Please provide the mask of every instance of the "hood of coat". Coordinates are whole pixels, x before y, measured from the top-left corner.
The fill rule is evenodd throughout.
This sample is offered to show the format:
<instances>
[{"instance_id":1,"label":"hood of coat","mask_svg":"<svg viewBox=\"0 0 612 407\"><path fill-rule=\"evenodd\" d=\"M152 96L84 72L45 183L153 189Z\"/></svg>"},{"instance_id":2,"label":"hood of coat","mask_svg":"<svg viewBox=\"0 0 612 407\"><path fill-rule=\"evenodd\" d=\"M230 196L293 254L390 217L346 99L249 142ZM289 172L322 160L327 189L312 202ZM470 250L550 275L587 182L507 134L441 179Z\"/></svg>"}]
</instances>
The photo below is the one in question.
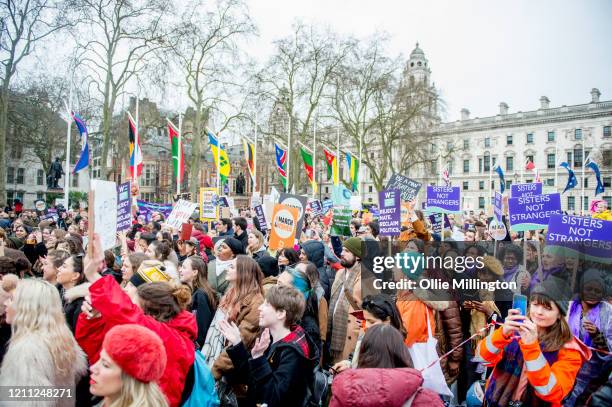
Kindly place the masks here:
<instances>
[{"instance_id":1,"label":"hood of coat","mask_svg":"<svg viewBox=\"0 0 612 407\"><path fill-rule=\"evenodd\" d=\"M80 298L83 298L89 294L89 288L91 285L91 283L83 283L64 291L64 299L69 303L74 301Z\"/></svg>"},{"instance_id":2,"label":"hood of coat","mask_svg":"<svg viewBox=\"0 0 612 407\"><path fill-rule=\"evenodd\" d=\"M187 311L182 311L167 323L168 326L177 330L185 334L190 340L195 341L197 337L197 325L195 317L193 314Z\"/></svg>"},{"instance_id":3,"label":"hood of coat","mask_svg":"<svg viewBox=\"0 0 612 407\"><path fill-rule=\"evenodd\" d=\"M324 266L325 253L325 249L323 243L319 241L311 240L303 243L301 246L308 258L308 261L313 262L318 269Z\"/></svg>"},{"instance_id":4,"label":"hood of coat","mask_svg":"<svg viewBox=\"0 0 612 407\"><path fill-rule=\"evenodd\" d=\"M371 406L400 407L421 387L423 380L421 373L414 369L408 368L389 369L375 368L362 368L358 369L347 369L334 379L332 385L332 405L341 406L362 407Z\"/></svg>"},{"instance_id":5,"label":"hood of coat","mask_svg":"<svg viewBox=\"0 0 612 407\"><path fill-rule=\"evenodd\" d=\"M302 327L298 325L292 327L290 334L275 344L277 350L286 347L293 349L306 359L314 363L312 364L313 369L320 356L318 348L312 339Z\"/></svg>"}]
</instances>

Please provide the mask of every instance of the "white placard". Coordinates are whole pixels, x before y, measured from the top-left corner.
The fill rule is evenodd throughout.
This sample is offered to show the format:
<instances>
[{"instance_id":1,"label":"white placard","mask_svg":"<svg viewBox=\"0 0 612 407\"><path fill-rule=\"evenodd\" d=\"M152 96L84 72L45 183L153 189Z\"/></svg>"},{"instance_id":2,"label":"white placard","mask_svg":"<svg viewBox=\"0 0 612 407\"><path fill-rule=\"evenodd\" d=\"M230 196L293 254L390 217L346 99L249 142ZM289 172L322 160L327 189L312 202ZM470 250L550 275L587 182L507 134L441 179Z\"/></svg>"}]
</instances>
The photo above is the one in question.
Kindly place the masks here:
<instances>
[{"instance_id":1,"label":"white placard","mask_svg":"<svg viewBox=\"0 0 612 407\"><path fill-rule=\"evenodd\" d=\"M352 210L361 211L362 209L362 203L361 196L351 196L350 199L350 209Z\"/></svg>"},{"instance_id":2,"label":"white placard","mask_svg":"<svg viewBox=\"0 0 612 407\"><path fill-rule=\"evenodd\" d=\"M117 222L117 188L115 182L99 180L91 180L91 188L94 192L94 213L95 233L99 234L102 244L102 249L106 250L114 248L116 244Z\"/></svg>"},{"instance_id":3,"label":"white placard","mask_svg":"<svg viewBox=\"0 0 612 407\"><path fill-rule=\"evenodd\" d=\"M193 203L189 201L184 200L180 199L175 205L166 222L170 226L178 230L181 228L183 223L187 223L197 206L197 203Z\"/></svg>"}]
</instances>

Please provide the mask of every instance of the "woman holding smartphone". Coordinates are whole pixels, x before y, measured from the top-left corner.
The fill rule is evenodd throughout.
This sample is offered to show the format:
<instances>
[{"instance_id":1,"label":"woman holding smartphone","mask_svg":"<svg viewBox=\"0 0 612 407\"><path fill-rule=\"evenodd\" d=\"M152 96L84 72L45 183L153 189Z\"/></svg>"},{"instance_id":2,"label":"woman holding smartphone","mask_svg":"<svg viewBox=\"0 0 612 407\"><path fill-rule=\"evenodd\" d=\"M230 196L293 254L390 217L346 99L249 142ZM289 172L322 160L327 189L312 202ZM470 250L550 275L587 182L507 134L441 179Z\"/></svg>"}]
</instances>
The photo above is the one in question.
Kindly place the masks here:
<instances>
[{"instance_id":1,"label":"woman holding smartphone","mask_svg":"<svg viewBox=\"0 0 612 407\"><path fill-rule=\"evenodd\" d=\"M570 295L564 280L550 278L535 287L530 296L528 314L523 316L518 309L511 309L502 326L480 342L476 350L476 357L495 366L487 385L484 398L486 406L531 405L542 405L561 406L561 402L570 392L582 363L590 357L590 351L575 339L565 319L567 312Z\"/></svg>"}]
</instances>

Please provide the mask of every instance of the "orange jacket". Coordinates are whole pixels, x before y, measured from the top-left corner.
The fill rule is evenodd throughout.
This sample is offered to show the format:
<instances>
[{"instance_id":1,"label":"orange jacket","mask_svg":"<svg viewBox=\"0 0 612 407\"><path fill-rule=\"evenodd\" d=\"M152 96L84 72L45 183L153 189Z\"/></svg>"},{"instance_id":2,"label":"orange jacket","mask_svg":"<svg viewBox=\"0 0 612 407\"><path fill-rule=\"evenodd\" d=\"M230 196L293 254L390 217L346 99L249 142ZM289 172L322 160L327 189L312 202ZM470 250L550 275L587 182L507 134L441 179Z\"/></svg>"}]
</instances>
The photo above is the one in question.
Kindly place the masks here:
<instances>
[{"instance_id":1,"label":"orange jacket","mask_svg":"<svg viewBox=\"0 0 612 407\"><path fill-rule=\"evenodd\" d=\"M429 317L432 335L435 335L435 320L433 310L424 303L416 298L408 300L397 300L396 305L401 317L403 325L407 332L405 340L406 345L410 346L415 343L420 342L426 342L428 338L428 333L426 321L426 312L429 312Z\"/></svg>"}]
</instances>

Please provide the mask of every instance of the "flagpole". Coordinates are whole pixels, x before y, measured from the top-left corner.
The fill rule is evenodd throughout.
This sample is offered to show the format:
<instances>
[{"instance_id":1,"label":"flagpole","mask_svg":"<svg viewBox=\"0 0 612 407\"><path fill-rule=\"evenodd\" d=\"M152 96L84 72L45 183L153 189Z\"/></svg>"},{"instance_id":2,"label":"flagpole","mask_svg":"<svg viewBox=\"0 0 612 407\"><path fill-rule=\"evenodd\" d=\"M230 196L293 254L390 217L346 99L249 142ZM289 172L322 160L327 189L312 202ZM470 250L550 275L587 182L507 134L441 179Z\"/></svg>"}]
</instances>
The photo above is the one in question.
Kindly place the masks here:
<instances>
[{"instance_id":1,"label":"flagpole","mask_svg":"<svg viewBox=\"0 0 612 407\"><path fill-rule=\"evenodd\" d=\"M555 181L554 182L555 186L555 190L558 191L559 190L558 183L558 165L556 164L558 161L558 146L556 142L555 145L555 160L554 165L555 163L554 177Z\"/></svg>"},{"instance_id":2,"label":"flagpole","mask_svg":"<svg viewBox=\"0 0 612 407\"><path fill-rule=\"evenodd\" d=\"M254 155L254 159L253 157L254 165L254 177L253 175L254 180L252 190L253 188L253 192L257 191L258 184L257 181L257 154L258 132L257 126L258 118L258 112L256 112L255 119L255 134Z\"/></svg>"},{"instance_id":3,"label":"flagpole","mask_svg":"<svg viewBox=\"0 0 612 407\"><path fill-rule=\"evenodd\" d=\"M137 182L137 150L139 147L139 135L138 131L139 109L139 105L138 96L137 94L136 103L136 108L134 121L135 123L135 136L133 154L134 161L133 164L133 181L135 185Z\"/></svg>"},{"instance_id":4,"label":"flagpole","mask_svg":"<svg viewBox=\"0 0 612 407\"><path fill-rule=\"evenodd\" d=\"M312 190L312 198L314 201L315 197L316 173L316 134L317 116L315 116L315 118L313 126L313 175L313 182L311 186Z\"/></svg>"},{"instance_id":5,"label":"flagpole","mask_svg":"<svg viewBox=\"0 0 612 407\"><path fill-rule=\"evenodd\" d=\"M358 178L359 195L363 203L363 180L361 175L362 169L362 153L363 133L360 133L359 144L358 160L357 164L358 166L358 170L356 175Z\"/></svg>"},{"instance_id":6,"label":"flagpole","mask_svg":"<svg viewBox=\"0 0 612 407\"><path fill-rule=\"evenodd\" d=\"M68 114L67 121L67 138L66 161L66 167L67 169L65 174L66 178L64 189L65 197L65 206L66 210L70 210L69 203L70 181L70 175L71 171L70 166L71 135L72 115L71 117L72 89L72 81L71 81L68 104L66 104L67 114Z\"/></svg>"},{"instance_id":7,"label":"flagpole","mask_svg":"<svg viewBox=\"0 0 612 407\"><path fill-rule=\"evenodd\" d=\"M439 150L438 153L439 153L438 158L438 171L439 175L438 180L438 185L442 187L442 151L440 147L436 145L436 148L437 146Z\"/></svg>"},{"instance_id":8,"label":"flagpole","mask_svg":"<svg viewBox=\"0 0 612 407\"><path fill-rule=\"evenodd\" d=\"M217 141L217 190L220 197L222 195L221 191L220 166L220 156L221 144L220 135L218 134L216 135Z\"/></svg>"},{"instance_id":9,"label":"flagpole","mask_svg":"<svg viewBox=\"0 0 612 407\"><path fill-rule=\"evenodd\" d=\"M290 113L289 118L288 139L287 146L286 175L287 179L285 191L287 193L289 193L290 183L290 155L291 135L292 117Z\"/></svg>"},{"instance_id":10,"label":"flagpole","mask_svg":"<svg viewBox=\"0 0 612 407\"><path fill-rule=\"evenodd\" d=\"M179 117L178 140L178 151L177 153L178 157L177 162L178 162L176 178L177 195L180 195L181 191L181 179L182 173L181 175L182 157L182 115L183 114L179 113Z\"/></svg>"},{"instance_id":11,"label":"flagpole","mask_svg":"<svg viewBox=\"0 0 612 407\"><path fill-rule=\"evenodd\" d=\"M581 200L580 204L581 206L580 210L582 215L584 215L585 208L584 210L585 188L586 170L585 163L586 161L584 144L585 136L584 134L581 134L582 160L582 177L581 181L582 185L581 192Z\"/></svg>"},{"instance_id":12,"label":"flagpole","mask_svg":"<svg viewBox=\"0 0 612 407\"><path fill-rule=\"evenodd\" d=\"M338 184L333 184L335 185L339 185L340 179L340 127L338 124L337 131L337 144L336 165L336 172Z\"/></svg>"}]
</instances>

